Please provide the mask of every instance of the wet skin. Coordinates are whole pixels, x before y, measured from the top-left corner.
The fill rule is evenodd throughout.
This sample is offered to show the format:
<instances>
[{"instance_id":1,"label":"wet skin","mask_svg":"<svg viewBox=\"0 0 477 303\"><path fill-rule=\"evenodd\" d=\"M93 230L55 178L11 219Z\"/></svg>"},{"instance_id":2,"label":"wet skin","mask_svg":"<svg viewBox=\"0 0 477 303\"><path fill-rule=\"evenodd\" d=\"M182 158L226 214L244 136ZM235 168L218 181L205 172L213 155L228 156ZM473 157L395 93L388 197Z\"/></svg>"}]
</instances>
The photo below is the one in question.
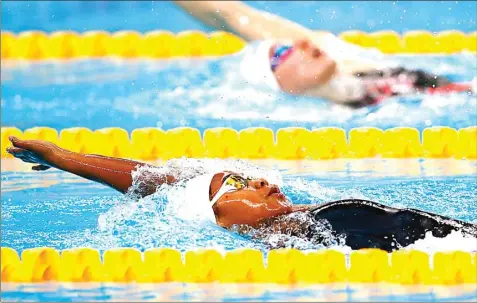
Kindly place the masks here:
<instances>
[{"instance_id":1,"label":"wet skin","mask_svg":"<svg viewBox=\"0 0 477 303\"><path fill-rule=\"evenodd\" d=\"M264 179L245 179L237 173L221 172L214 175L207 189L211 200L217 193L221 194L213 207L217 222L222 227L229 228L236 224L234 231L248 235L251 228L256 229L259 233L252 233L252 238L261 239L268 234L290 234L319 243L334 243L332 238L338 235L345 235L347 245L354 249L369 248L379 248L391 252L397 248L397 243L404 247L424 237L430 230L434 236L443 237L455 229L473 237L477 237L477 225L413 209L396 209L370 201L351 199L330 202L316 206L299 206L291 204L276 185L270 184ZM134 181L140 181L133 186L132 172L147 164L129 160L95 155L86 155L68 151L46 141L36 140L21 140L10 136L13 146L6 149L9 153L25 162L36 164L33 170L44 170L54 167L109 186L123 193L129 193L145 196L153 194L162 183L172 184L178 180L174 177L147 173L155 170L146 170ZM317 234L310 227L324 219L332 226L327 236L323 236L321 222ZM312 222L297 220L291 216L282 216L303 210ZM234 176L223 190L231 190L222 195L221 185L232 175ZM279 247L287 247L285 241L273 244Z\"/></svg>"},{"instance_id":2,"label":"wet skin","mask_svg":"<svg viewBox=\"0 0 477 303\"><path fill-rule=\"evenodd\" d=\"M324 52L315 46L308 40L298 40L293 45L293 52L275 69L275 75L282 90L292 94L302 94L307 90L326 83L330 80L337 71L337 63ZM273 52L271 48L270 55Z\"/></svg>"},{"instance_id":3,"label":"wet skin","mask_svg":"<svg viewBox=\"0 0 477 303\"><path fill-rule=\"evenodd\" d=\"M265 219L291 213L292 212L306 208L302 206L294 206L286 197L275 184L270 184L266 179L252 179L247 182L247 186L238 190L226 193L220 197L213 207L216 215L217 221L222 227L229 227L235 224L243 224L252 226L256 226ZM234 173L226 172L222 172L215 175L212 180L210 190L212 199L219 190L225 178L232 174L239 175Z\"/></svg>"},{"instance_id":4,"label":"wet skin","mask_svg":"<svg viewBox=\"0 0 477 303\"><path fill-rule=\"evenodd\" d=\"M50 142L39 140L22 140L14 137L10 137L13 146L6 149L10 154L24 162L36 164L32 170L44 170L54 167L111 187L123 193L127 193L132 185L132 172L147 164L129 160L95 155L86 155L73 152L63 149ZM247 181L245 187L222 195L213 206L217 221L220 226L229 227L235 224L243 224L255 227L262 221L266 219L308 209L308 207L293 205L280 190L277 185L271 184L265 179L253 179ZM171 184L179 181L173 176L163 176L145 175L140 177L141 185L134 189L136 194L143 196L153 194L159 185L165 183ZM240 176L239 174L228 172L221 172L214 175L209 189L211 200L221 188L224 178L232 174Z\"/></svg>"}]
</instances>

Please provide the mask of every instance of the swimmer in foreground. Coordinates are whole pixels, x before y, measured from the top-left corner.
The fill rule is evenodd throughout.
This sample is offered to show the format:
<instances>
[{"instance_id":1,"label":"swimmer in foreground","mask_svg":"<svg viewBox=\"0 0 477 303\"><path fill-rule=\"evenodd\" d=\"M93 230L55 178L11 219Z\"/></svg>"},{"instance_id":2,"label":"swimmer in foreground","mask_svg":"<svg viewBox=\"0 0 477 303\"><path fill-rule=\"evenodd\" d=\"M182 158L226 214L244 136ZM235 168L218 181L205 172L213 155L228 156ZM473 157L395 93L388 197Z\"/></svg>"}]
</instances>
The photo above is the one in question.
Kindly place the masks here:
<instances>
[{"instance_id":1,"label":"swimmer in foreground","mask_svg":"<svg viewBox=\"0 0 477 303\"><path fill-rule=\"evenodd\" d=\"M378 248L389 251L405 247L424 237L428 232L437 237L444 237L453 231L461 232L464 236L477 237L477 226L473 224L414 209L401 209L393 208L371 201L352 199L331 202L319 205L295 205L282 193L277 185L270 184L264 179L249 179L239 173L222 171L212 174L205 174L192 177L187 181L186 186L194 189L191 195L187 195L187 202L203 208L205 218L220 226L233 231L250 230L288 234L328 246L332 244L332 240L325 238L325 234L345 238L345 244L353 249L370 248ZM8 153L28 163L34 163L33 170L40 171L53 167L111 187L125 194L130 194L142 197L153 194L163 184L173 184L179 181L172 172L157 174L143 168L154 167L148 164L129 160L88 154L80 154L63 149L50 142L37 140L21 140L13 136L9 138L13 146L7 149ZM306 225L294 220L297 215L306 217L314 223ZM324 233L324 226L330 232Z\"/></svg>"},{"instance_id":2,"label":"swimmer in foreground","mask_svg":"<svg viewBox=\"0 0 477 303\"><path fill-rule=\"evenodd\" d=\"M454 92L464 92L475 93L477 89L477 76L472 82L454 83L443 77L420 70L410 70L387 61L381 52L376 50L372 51L345 42L331 33L313 31L289 20L273 14L255 9L240 1L173 1L193 16L205 23L218 29L233 32L247 41L258 41L246 47L240 71L247 83L262 87L266 87L291 94L322 98L337 103L355 107L377 104L388 97L423 93L430 94L440 94Z\"/></svg>"}]
</instances>

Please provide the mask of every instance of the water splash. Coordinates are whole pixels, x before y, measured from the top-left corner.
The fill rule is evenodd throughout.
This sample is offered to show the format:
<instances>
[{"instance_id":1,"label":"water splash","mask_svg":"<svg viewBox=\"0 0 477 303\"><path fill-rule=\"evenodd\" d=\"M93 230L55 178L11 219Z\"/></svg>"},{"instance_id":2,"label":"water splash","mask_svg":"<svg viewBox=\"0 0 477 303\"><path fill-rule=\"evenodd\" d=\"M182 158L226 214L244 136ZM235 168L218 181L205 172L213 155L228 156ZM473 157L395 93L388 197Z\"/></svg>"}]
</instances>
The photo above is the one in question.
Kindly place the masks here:
<instances>
[{"instance_id":1,"label":"water splash","mask_svg":"<svg viewBox=\"0 0 477 303\"><path fill-rule=\"evenodd\" d=\"M460 232L456 231L452 231L451 233L444 238L434 237L431 232L427 233L424 239L417 240L416 242L405 248L410 249L414 249L424 251L430 253L440 252L447 251L454 251L458 250L472 252L477 252L477 242L475 237L465 236Z\"/></svg>"},{"instance_id":2,"label":"water splash","mask_svg":"<svg viewBox=\"0 0 477 303\"><path fill-rule=\"evenodd\" d=\"M172 185L164 184L158 187L154 194L143 198L139 198L133 195L128 195L107 211L99 215L97 233L89 231L85 237L95 247L102 249L127 246L142 249L165 246L172 247L183 251L200 247L211 247L219 249L230 249L240 247L253 247L262 248L263 244L251 242L241 236L229 232L207 221L201 214L201 209L194 207L195 201L186 201L187 180L200 174L227 171L245 172L248 177L263 177L281 184L281 178L279 172L275 170L268 170L244 161L218 160L201 160L184 158L170 161L162 167L155 167L145 166L138 169L133 176L133 180L138 180L140 175L149 174L160 176L171 174L177 179L185 179ZM132 188L139 186L136 182Z\"/></svg>"},{"instance_id":3,"label":"water splash","mask_svg":"<svg viewBox=\"0 0 477 303\"><path fill-rule=\"evenodd\" d=\"M267 249L288 248L294 248L304 250L337 247L345 248L345 237L334 233L329 223L323 220L318 221L314 220L311 214L300 212L290 214L267 220L255 229L245 225L237 225L233 226L232 231L248 236L253 240L257 240L264 244Z\"/></svg>"},{"instance_id":4,"label":"water splash","mask_svg":"<svg viewBox=\"0 0 477 303\"><path fill-rule=\"evenodd\" d=\"M356 198L373 200L374 194L359 187L336 188L323 185L319 180L310 180L306 178L288 176L283 180L280 171L259 166L246 161L228 160L201 160L184 158L170 161L162 167L141 167L134 175L135 181L139 175L147 173L162 176L167 173L184 180L171 185L160 185L154 194L140 199L131 195L127 196L107 211L101 214L98 219L98 227L96 231L87 231L85 235L89 246L104 249L123 246L134 247L142 250L155 247L173 247L182 251L204 247L211 247L222 251L244 247L253 247L265 252L270 249L282 247L292 247L304 250L332 247L348 253L351 249L345 245L345 238L334 235L327 222L316 222L306 213L296 213L274 219L279 224L263 225L256 229L244 226L234 226L231 231L223 229L205 219L196 203L186 200L187 180L200 174L227 171L244 172L248 176L258 178L262 177L280 185L289 198L296 204L313 204L349 198ZM428 235L411 246L426 251L435 251L452 242L452 249L475 251L475 239L465 237L457 233L453 233L447 237L442 239ZM394 187L399 203L381 193L378 201L393 206L409 207L409 197L405 188L399 197L400 188ZM435 183L429 183L416 191L416 195L424 195L427 187L437 188ZM457 189L463 186L456 184Z\"/></svg>"}]
</instances>

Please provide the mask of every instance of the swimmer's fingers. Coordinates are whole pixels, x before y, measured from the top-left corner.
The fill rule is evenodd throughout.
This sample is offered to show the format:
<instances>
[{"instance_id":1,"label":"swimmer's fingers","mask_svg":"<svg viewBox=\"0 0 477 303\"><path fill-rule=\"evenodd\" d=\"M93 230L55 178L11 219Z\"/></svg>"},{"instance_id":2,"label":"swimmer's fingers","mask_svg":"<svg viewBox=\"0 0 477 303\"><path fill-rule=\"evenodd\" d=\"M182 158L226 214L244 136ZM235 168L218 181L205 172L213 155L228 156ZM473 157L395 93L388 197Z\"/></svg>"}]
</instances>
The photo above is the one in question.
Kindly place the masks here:
<instances>
[{"instance_id":1,"label":"swimmer's fingers","mask_svg":"<svg viewBox=\"0 0 477 303\"><path fill-rule=\"evenodd\" d=\"M6 151L15 157L23 161L23 162L37 164L41 162L42 162L38 156L33 152L17 147L9 147ZM45 165L39 165L37 166L41 166L42 169L38 169L32 168L35 170L46 170L42 168L44 167L42 166L48 167Z\"/></svg>"},{"instance_id":2,"label":"swimmer's fingers","mask_svg":"<svg viewBox=\"0 0 477 303\"><path fill-rule=\"evenodd\" d=\"M19 157L23 155L23 154L27 151L21 148L15 147L8 147L6 150L8 153L16 157Z\"/></svg>"},{"instance_id":3,"label":"swimmer's fingers","mask_svg":"<svg viewBox=\"0 0 477 303\"><path fill-rule=\"evenodd\" d=\"M24 145L22 144L23 140L21 140L18 138L14 136L9 136L9 140L12 144L15 147L24 148L20 145Z\"/></svg>"},{"instance_id":4,"label":"swimmer's fingers","mask_svg":"<svg viewBox=\"0 0 477 303\"><path fill-rule=\"evenodd\" d=\"M27 163L33 163L37 165L38 161L34 155L30 152L21 148L15 147L9 147L6 151L15 157ZM46 170L50 168L50 166L40 164L32 167L32 170L37 171L42 171Z\"/></svg>"},{"instance_id":5,"label":"swimmer's fingers","mask_svg":"<svg viewBox=\"0 0 477 303\"><path fill-rule=\"evenodd\" d=\"M35 140L22 140L14 136L10 136L9 139L13 146L16 147L26 150L32 150L37 144L38 146L39 141Z\"/></svg>"},{"instance_id":6,"label":"swimmer's fingers","mask_svg":"<svg viewBox=\"0 0 477 303\"><path fill-rule=\"evenodd\" d=\"M36 165L32 167L32 170L38 171L42 171L47 170L52 167L44 165L39 164L41 165Z\"/></svg>"},{"instance_id":7,"label":"swimmer's fingers","mask_svg":"<svg viewBox=\"0 0 477 303\"><path fill-rule=\"evenodd\" d=\"M8 147L6 151L10 154L19 159L20 159L25 162L30 163L37 163L37 161L34 161L30 155L29 156L30 152L24 149L16 147Z\"/></svg>"},{"instance_id":8,"label":"swimmer's fingers","mask_svg":"<svg viewBox=\"0 0 477 303\"><path fill-rule=\"evenodd\" d=\"M14 136L10 136L9 139L14 147L17 147L34 152L41 153L47 152L47 151L52 149L52 148L56 146L52 143L48 141L42 140L23 140L18 138Z\"/></svg>"}]
</instances>

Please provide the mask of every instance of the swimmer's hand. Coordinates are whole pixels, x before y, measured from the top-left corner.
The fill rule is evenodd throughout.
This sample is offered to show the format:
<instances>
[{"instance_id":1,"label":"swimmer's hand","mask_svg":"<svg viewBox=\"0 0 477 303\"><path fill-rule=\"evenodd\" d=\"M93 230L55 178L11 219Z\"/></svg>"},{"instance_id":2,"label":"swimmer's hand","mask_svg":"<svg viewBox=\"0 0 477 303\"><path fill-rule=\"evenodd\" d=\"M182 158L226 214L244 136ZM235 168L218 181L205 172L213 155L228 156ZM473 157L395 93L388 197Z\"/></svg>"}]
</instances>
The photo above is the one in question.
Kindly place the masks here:
<instances>
[{"instance_id":1,"label":"swimmer's hand","mask_svg":"<svg viewBox=\"0 0 477 303\"><path fill-rule=\"evenodd\" d=\"M38 164L31 168L36 171L43 171L49 169L50 167L48 159L54 155L54 148L58 149L58 147L50 142L38 140L22 140L17 138L13 136L10 136L9 139L13 146L8 148L7 147L7 152L19 159L27 163Z\"/></svg>"},{"instance_id":2,"label":"swimmer's hand","mask_svg":"<svg viewBox=\"0 0 477 303\"><path fill-rule=\"evenodd\" d=\"M74 174L83 178L109 186L123 193L127 193L133 182L133 178L132 173L146 164L131 160L104 156L100 155L78 153L64 149L50 142L42 140L22 140L12 136L9 139L13 146L8 148L7 152L24 162L36 164L32 170L41 171L46 170L51 167ZM144 189L139 186L137 192L141 197L154 193L157 187L164 183L171 183L175 181L174 177L169 175L165 176L161 175L154 175L148 178L144 176L140 181L144 185Z\"/></svg>"}]
</instances>

